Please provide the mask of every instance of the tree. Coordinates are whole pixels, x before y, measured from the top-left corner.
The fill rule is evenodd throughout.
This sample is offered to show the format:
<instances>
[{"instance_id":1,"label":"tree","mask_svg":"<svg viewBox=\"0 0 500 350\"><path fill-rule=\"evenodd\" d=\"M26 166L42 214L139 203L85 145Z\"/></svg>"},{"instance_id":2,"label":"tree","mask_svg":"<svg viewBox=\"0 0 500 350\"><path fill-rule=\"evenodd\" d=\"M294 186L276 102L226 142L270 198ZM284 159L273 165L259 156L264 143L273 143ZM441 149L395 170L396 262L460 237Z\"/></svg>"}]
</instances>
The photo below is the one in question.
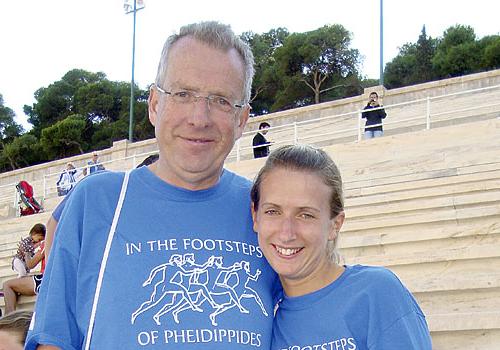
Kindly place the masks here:
<instances>
[{"instance_id":1,"label":"tree","mask_svg":"<svg viewBox=\"0 0 500 350\"><path fill-rule=\"evenodd\" d=\"M6 158L7 162L11 169L17 169L15 158L8 157L5 151L6 146L11 142L15 140L23 131L22 126L16 123L14 119L15 115L14 111L10 108L4 105L4 102L2 94L0 94L0 144L2 155L4 159L4 164ZM1 167L6 168L5 165Z\"/></svg>"},{"instance_id":2,"label":"tree","mask_svg":"<svg viewBox=\"0 0 500 350\"><path fill-rule=\"evenodd\" d=\"M276 97L277 102L273 105L274 109L286 106L293 107L310 103L320 103L321 95L336 88L344 87L347 79L353 76L358 77L357 67L359 62L359 50L349 48L351 41L351 34L341 25L323 26L316 30L304 33L293 33L286 38L283 46L278 48L275 53L275 57L279 72L283 77L283 87Z\"/></svg>"},{"instance_id":3,"label":"tree","mask_svg":"<svg viewBox=\"0 0 500 350\"><path fill-rule=\"evenodd\" d=\"M427 36L426 31L425 24L417 41L415 56L416 65L415 70L415 75L412 80L416 83L426 82L434 79L433 67L432 63L432 59L436 51L436 41L431 38Z\"/></svg>"},{"instance_id":4,"label":"tree","mask_svg":"<svg viewBox=\"0 0 500 350\"><path fill-rule=\"evenodd\" d=\"M55 123L63 119L72 114L77 113L75 106L75 95L80 88L86 85L106 79L104 73L93 73L78 69L73 69L66 73L60 81L55 82L47 87L43 87L37 90L34 95L37 102L30 106L24 106L24 112L29 116L28 121L33 125L35 134L40 135L42 129Z\"/></svg>"},{"instance_id":5,"label":"tree","mask_svg":"<svg viewBox=\"0 0 500 350\"><path fill-rule=\"evenodd\" d=\"M489 69L495 69L500 67L500 39L499 35L488 36L478 40L471 26L457 25L445 30L442 38L435 39L426 36L425 25L416 43L407 43L401 48L399 54L391 62L387 63L384 75L385 84L389 88L394 88L439 79L474 73Z\"/></svg>"},{"instance_id":6,"label":"tree","mask_svg":"<svg viewBox=\"0 0 500 350\"><path fill-rule=\"evenodd\" d=\"M481 42L482 46L484 46L484 54L482 55L483 59L483 66L490 69L496 69L500 68L500 38L499 34L494 36L489 36L482 39Z\"/></svg>"},{"instance_id":7,"label":"tree","mask_svg":"<svg viewBox=\"0 0 500 350\"><path fill-rule=\"evenodd\" d=\"M289 33L286 28L276 28L262 34L256 34L252 32L246 32L241 35L242 40L249 44L254 55L255 66L255 73L252 88L251 100L252 108L252 112L256 114L263 114L268 113L273 103L274 97L280 85L280 77L276 74L276 70L274 54L277 48L282 46Z\"/></svg>"},{"instance_id":8,"label":"tree","mask_svg":"<svg viewBox=\"0 0 500 350\"><path fill-rule=\"evenodd\" d=\"M479 66L477 57L479 57L480 51L476 41L476 36L472 27L461 25L456 25L445 30L443 37L437 47L436 55L433 57L432 62L439 78L445 78L469 74L478 71Z\"/></svg>"},{"instance_id":9,"label":"tree","mask_svg":"<svg viewBox=\"0 0 500 350\"><path fill-rule=\"evenodd\" d=\"M72 115L78 115L82 117L84 122L84 127L81 132L79 144L82 148L77 152L108 147L118 138L127 138L128 133L130 91L130 83L109 81L103 72L94 73L79 69L73 69L66 73L61 79L46 87L39 88L35 94L37 101L33 106L25 106L25 112L30 116L29 120L34 126L33 131L34 135L41 137L45 128L49 128ZM135 124L133 134L136 139L149 138L152 134L152 128L144 121L147 116L147 92L135 86L134 120ZM58 151L54 153L50 155L62 154Z\"/></svg>"},{"instance_id":10,"label":"tree","mask_svg":"<svg viewBox=\"0 0 500 350\"><path fill-rule=\"evenodd\" d=\"M3 142L11 140L16 137L20 135L23 131L22 126L15 122L15 115L14 111L10 108L6 106L4 106L4 102L2 94L0 94L0 140L3 144Z\"/></svg>"},{"instance_id":11,"label":"tree","mask_svg":"<svg viewBox=\"0 0 500 350\"><path fill-rule=\"evenodd\" d=\"M43 150L40 144L35 136L29 133L26 133L16 138L11 142L5 145L2 154L3 170L14 170L26 166L28 166L39 163L46 160Z\"/></svg>"},{"instance_id":12,"label":"tree","mask_svg":"<svg viewBox=\"0 0 500 350\"><path fill-rule=\"evenodd\" d=\"M42 130L42 134L40 142L49 159L58 159L84 153L84 149L86 149L86 144L82 137L86 122L83 116L75 114L55 123L55 124Z\"/></svg>"},{"instance_id":13,"label":"tree","mask_svg":"<svg viewBox=\"0 0 500 350\"><path fill-rule=\"evenodd\" d=\"M426 82L435 79L436 75L433 67L432 60L436 52L437 40L427 36L425 25L424 25L416 43L407 43L400 49L398 55L390 62L385 65L384 78L385 85L389 88L393 88Z\"/></svg>"}]
</instances>

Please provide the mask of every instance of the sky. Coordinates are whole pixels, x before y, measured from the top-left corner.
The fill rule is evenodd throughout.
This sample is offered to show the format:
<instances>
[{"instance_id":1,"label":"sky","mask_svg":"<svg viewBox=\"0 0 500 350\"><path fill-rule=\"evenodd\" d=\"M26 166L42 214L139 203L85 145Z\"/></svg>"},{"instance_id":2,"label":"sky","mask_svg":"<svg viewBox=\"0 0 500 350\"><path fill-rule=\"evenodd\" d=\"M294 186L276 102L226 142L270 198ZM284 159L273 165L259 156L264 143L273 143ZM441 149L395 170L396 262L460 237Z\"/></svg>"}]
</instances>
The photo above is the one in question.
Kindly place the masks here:
<instances>
[{"instance_id":1,"label":"sky","mask_svg":"<svg viewBox=\"0 0 500 350\"><path fill-rule=\"evenodd\" d=\"M29 129L23 106L35 103L34 92L41 87L45 87L58 80L69 70L76 68L105 73L109 80L130 81L132 68L132 43L133 15L124 13L122 0L1 0L0 19L0 92L4 99L4 105L14 110L17 122ZM145 8L137 13L136 28L135 81L141 88L146 88L154 79L161 50L166 37L175 32L181 25L206 20L216 20L230 25L237 35L247 31L261 34L274 28L285 27L291 32L305 32L330 24L341 24L352 33L352 47L359 50L364 60L359 70L367 78L379 79L380 50L379 29L380 0L322 0L306 1L255 0L247 1L214 0L208 1L195 0L187 1L144 0ZM478 37L500 33L500 0L477 0L468 3L449 0L421 0L417 1L393 0L384 0L384 63L391 61L398 53L399 47L409 42L416 42L424 24L429 36L440 37L447 28L456 24L471 25Z\"/></svg>"}]
</instances>

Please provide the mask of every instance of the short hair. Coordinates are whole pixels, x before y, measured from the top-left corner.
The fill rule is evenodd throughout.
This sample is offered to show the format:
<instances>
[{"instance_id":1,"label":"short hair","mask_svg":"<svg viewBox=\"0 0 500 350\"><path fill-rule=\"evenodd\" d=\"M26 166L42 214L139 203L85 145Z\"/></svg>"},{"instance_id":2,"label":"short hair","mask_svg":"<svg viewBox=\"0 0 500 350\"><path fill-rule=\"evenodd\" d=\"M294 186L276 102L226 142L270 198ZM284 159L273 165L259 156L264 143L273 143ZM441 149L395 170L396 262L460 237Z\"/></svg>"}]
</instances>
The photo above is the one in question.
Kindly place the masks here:
<instances>
[{"instance_id":1,"label":"short hair","mask_svg":"<svg viewBox=\"0 0 500 350\"><path fill-rule=\"evenodd\" d=\"M30 235L35 234L39 234L45 237L46 233L46 228L44 224L38 223L32 227L30 231Z\"/></svg>"},{"instance_id":2,"label":"short hair","mask_svg":"<svg viewBox=\"0 0 500 350\"><path fill-rule=\"evenodd\" d=\"M260 187L262 182L266 175L276 168L282 168L286 169L313 173L317 174L332 191L330 202L330 215L332 219L345 210L344 209L343 186L340 171L329 155L323 150L306 145L287 145L279 148L271 152L264 165L260 170L254 181L251 191L251 197L253 208L257 212L260 198ZM337 250L337 243L339 234L338 233L333 241L329 241L328 248L329 257L335 262L340 262L340 256Z\"/></svg>"},{"instance_id":3,"label":"short hair","mask_svg":"<svg viewBox=\"0 0 500 350\"><path fill-rule=\"evenodd\" d=\"M32 311L22 310L16 310L0 318L0 330L10 333L14 333L18 334L22 345L24 345L29 327L32 317L33 313Z\"/></svg>"},{"instance_id":4,"label":"short hair","mask_svg":"<svg viewBox=\"0 0 500 350\"><path fill-rule=\"evenodd\" d=\"M370 93L369 96L374 95L378 97L379 97L377 92L374 91Z\"/></svg>"},{"instance_id":5,"label":"short hair","mask_svg":"<svg viewBox=\"0 0 500 350\"><path fill-rule=\"evenodd\" d=\"M229 25L225 25L215 21L205 21L207 22L194 23L181 27L179 33L168 37L163 47L156 78L156 84L160 86L165 78L168 65L168 54L173 44L184 37L192 37L208 45L213 48L223 51L227 51L234 49L238 52L242 60L244 67L243 101L245 104L249 102L251 93L252 82L254 74L254 58L250 47L240 38L236 36Z\"/></svg>"},{"instance_id":6,"label":"short hair","mask_svg":"<svg viewBox=\"0 0 500 350\"><path fill-rule=\"evenodd\" d=\"M259 125L259 130L263 128L270 128L270 124L267 122L261 122Z\"/></svg>"}]
</instances>

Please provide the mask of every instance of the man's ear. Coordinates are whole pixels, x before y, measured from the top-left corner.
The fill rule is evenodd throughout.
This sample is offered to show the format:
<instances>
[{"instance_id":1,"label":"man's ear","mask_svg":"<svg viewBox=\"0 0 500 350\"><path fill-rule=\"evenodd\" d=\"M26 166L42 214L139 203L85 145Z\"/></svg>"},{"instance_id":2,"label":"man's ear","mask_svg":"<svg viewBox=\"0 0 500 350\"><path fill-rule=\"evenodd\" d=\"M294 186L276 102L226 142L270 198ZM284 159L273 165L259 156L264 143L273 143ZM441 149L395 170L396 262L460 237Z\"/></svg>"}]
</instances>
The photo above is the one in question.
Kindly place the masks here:
<instances>
[{"instance_id":1,"label":"man's ear","mask_svg":"<svg viewBox=\"0 0 500 350\"><path fill-rule=\"evenodd\" d=\"M158 93L156 89L155 90L154 85L151 85L150 90L150 94L148 100L148 111L150 123L154 126L155 126L156 120L158 115L159 101Z\"/></svg>"},{"instance_id":2,"label":"man's ear","mask_svg":"<svg viewBox=\"0 0 500 350\"><path fill-rule=\"evenodd\" d=\"M239 139L241 136L243 132L247 122L249 118L251 108L248 104L243 107L242 108L237 118L237 130L235 134L235 140Z\"/></svg>"}]
</instances>

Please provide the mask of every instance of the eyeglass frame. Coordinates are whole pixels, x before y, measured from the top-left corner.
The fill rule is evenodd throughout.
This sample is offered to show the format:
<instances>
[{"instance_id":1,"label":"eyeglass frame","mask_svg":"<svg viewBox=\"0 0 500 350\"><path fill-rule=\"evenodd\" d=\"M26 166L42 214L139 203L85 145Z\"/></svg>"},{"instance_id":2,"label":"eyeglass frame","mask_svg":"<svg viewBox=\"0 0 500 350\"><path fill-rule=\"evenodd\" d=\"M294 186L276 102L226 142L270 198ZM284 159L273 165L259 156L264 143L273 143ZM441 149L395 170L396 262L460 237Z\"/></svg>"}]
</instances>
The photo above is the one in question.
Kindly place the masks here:
<instances>
[{"instance_id":1,"label":"eyeglass frame","mask_svg":"<svg viewBox=\"0 0 500 350\"><path fill-rule=\"evenodd\" d=\"M218 110L224 113L230 114L235 111L235 108L241 110L245 107L245 103L238 104L234 102L229 102L228 98L224 96L213 94L209 94L206 96L200 95L191 90L186 89L182 89L177 92L185 92L190 94L194 100L187 104L191 104L202 98L206 100L209 110L211 110L211 102L214 98L219 97L223 99L228 101L230 106L233 109L226 112L221 110ZM158 91L168 96L173 96L176 92L164 90L161 86L160 88L157 83L153 84Z\"/></svg>"}]
</instances>

